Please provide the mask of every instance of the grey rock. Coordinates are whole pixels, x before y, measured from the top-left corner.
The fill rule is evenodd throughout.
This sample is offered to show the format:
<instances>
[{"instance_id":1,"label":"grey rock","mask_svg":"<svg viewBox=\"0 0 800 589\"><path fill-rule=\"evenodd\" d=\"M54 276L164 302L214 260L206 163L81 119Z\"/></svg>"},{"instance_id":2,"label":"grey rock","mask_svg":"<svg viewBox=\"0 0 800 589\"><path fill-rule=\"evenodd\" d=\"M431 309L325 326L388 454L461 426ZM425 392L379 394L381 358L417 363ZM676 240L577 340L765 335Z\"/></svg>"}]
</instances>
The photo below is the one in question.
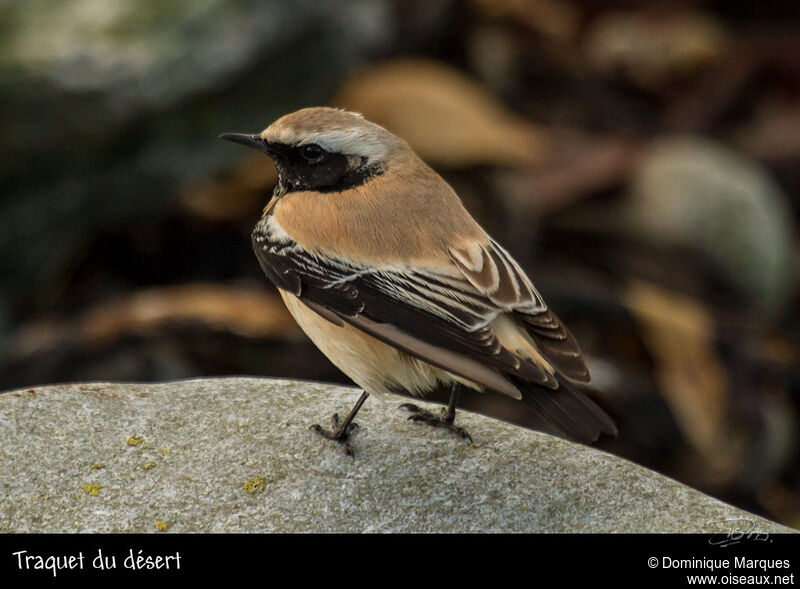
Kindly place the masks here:
<instances>
[{"instance_id":1,"label":"grey rock","mask_svg":"<svg viewBox=\"0 0 800 589\"><path fill-rule=\"evenodd\" d=\"M309 432L310 423L325 422L334 410L347 411L360 393L355 389L308 382L233 378L195 380L158 384L73 384L21 390L0 395L0 532L154 532L159 521L171 532L695 532L722 533L750 522L760 533L785 532L789 529L729 506L658 474L603 452L472 414L460 413L457 421L468 429L476 442L471 445L448 432L409 422L395 399L369 399L358 416L360 427L352 438L356 458L347 457L338 445Z\"/></svg>"}]
</instances>

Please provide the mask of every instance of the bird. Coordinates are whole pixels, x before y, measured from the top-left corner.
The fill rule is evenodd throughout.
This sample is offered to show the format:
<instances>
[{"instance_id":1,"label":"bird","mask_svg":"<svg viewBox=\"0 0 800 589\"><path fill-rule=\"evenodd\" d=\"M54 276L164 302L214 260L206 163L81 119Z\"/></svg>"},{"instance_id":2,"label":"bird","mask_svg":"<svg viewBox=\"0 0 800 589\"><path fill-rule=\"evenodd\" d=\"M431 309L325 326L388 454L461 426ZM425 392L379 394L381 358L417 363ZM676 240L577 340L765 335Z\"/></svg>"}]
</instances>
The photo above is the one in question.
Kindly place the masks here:
<instances>
[{"instance_id":1,"label":"bird","mask_svg":"<svg viewBox=\"0 0 800 589\"><path fill-rule=\"evenodd\" d=\"M408 402L401 406L413 413L409 419L448 429L471 441L469 433L454 424L461 391L502 398L531 413L540 430L582 443L594 443L601 435L617 436L616 423L586 391L591 377L574 336L549 307L518 263L469 213L452 187L418 157L406 141L355 112L333 107L309 107L282 116L260 133L223 133L220 138L252 147L271 157L278 171L277 185L252 233L252 246L261 269L278 290L292 317L317 347L363 391L355 405L342 420L334 413L330 430L315 423L310 429L342 444L349 455L353 453L349 440L354 418L370 394L382 397L393 392L420 399L444 389L449 395L447 407L434 414Z\"/></svg>"}]
</instances>

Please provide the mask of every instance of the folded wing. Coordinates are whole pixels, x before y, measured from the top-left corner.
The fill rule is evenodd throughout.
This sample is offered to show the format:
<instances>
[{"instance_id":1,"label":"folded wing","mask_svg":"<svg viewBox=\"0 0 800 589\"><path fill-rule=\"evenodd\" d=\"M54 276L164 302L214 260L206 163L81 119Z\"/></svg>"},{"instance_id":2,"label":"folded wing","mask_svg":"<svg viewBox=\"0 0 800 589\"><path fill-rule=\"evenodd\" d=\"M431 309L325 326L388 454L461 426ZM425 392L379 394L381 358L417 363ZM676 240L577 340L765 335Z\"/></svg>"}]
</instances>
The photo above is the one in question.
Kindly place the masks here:
<instances>
[{"instance_id":1,"label":"folded wing","mask_svg":"<svg viewBox=\"0 0 800 589\"><path fill-rule=\"evenodd\" d=\"M521 401L541 417L548 431L584 442L594 441L601 433L616 434L616 428L606 413L571 384L588 382L588 372L573 337L549 309L514 260L495 242L450 249L451 264L440 267L415 268L397 267L368 267L308 252L292 242L275 245L254 232L254 250L262 268L275 285L290 292L326 319L351 324L376 338L429 363L503 395Z\"/></svg>"}]
</instances>

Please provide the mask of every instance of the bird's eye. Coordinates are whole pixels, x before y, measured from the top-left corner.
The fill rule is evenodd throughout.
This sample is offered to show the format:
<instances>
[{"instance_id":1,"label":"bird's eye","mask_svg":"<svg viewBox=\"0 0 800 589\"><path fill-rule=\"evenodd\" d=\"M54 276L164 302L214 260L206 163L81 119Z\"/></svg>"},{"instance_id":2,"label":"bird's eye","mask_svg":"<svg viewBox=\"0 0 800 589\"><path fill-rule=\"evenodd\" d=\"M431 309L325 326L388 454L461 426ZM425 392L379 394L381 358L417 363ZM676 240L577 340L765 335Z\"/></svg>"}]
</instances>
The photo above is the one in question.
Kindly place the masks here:
<instances>
[{"instance_id":1,"label":"bird's eye","mask_svg":"<svg viewBox=\"0 0 800 589\"><path fill-rule=\"evenodd\" d=\"M318 145L314 144L307 144L309 145L302 146L300 151L303 158L309 162L314 163L321 161L327 154L325 150Z\"/></svg>"}]
</instances>

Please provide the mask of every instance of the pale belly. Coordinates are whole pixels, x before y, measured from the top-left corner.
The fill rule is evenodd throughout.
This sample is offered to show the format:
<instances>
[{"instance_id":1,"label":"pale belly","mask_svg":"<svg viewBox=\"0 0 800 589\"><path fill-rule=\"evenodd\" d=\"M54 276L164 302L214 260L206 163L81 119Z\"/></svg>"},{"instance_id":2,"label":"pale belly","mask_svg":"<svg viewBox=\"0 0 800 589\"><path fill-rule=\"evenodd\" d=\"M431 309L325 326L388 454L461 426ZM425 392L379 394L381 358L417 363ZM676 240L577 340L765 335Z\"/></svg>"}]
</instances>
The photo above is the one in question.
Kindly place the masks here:
<instances>
[{"instance_id":1,"label":"pale belly","mask_svg":"<svg viewBox=\"0 0 800 589\"><path fill-rule=\"evenodd\" d=\"M368 393L379 395L392 392L399 387L416 396L421 396L440 385L454 383L453 376L438 368L419 360L380 341L347 324L340 327L322 317L307 307L296 296L278 289L288 309L300 327L319 349L341 370Z\"/></svg>"}]
</instances>

